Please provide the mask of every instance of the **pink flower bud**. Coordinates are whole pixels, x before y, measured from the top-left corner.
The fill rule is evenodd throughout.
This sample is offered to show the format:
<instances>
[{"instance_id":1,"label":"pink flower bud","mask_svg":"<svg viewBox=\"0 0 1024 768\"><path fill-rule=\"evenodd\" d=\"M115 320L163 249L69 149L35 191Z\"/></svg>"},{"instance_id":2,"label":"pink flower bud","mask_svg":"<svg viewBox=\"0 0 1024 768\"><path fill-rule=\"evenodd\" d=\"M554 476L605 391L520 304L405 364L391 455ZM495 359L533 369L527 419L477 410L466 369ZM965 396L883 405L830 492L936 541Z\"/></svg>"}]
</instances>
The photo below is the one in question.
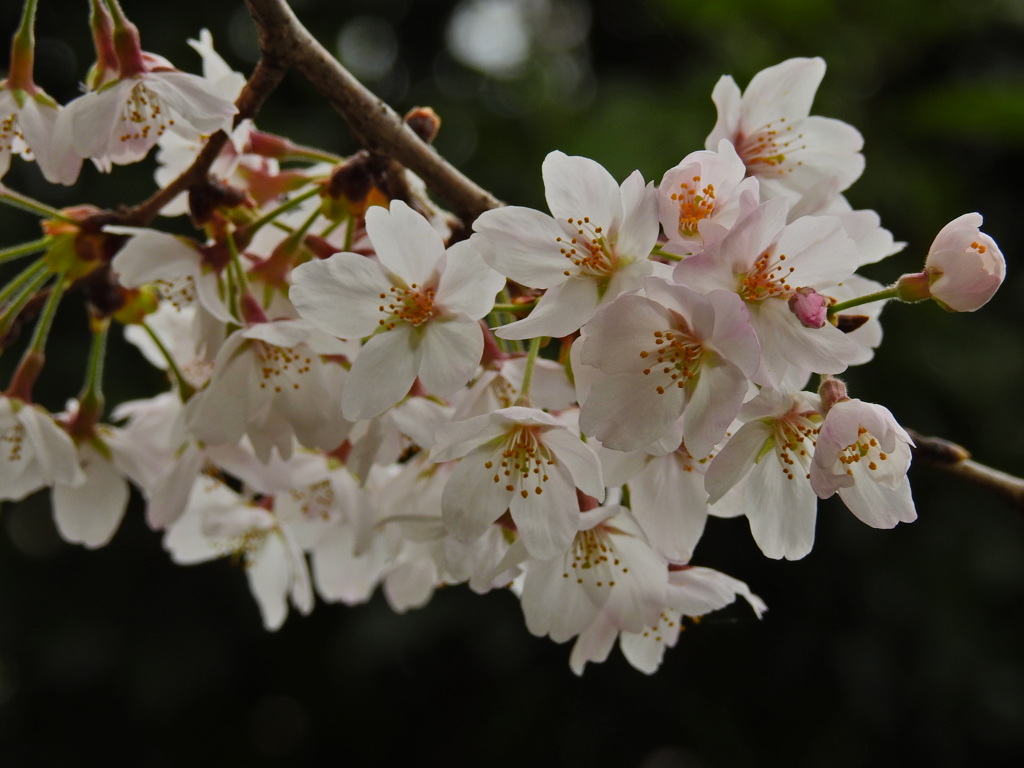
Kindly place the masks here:
<instances>
[{"instance_id":1,"label":"pink flower bud","mask_svg":"<svg viewBox=\"0 0 1024 768\"><path fill-rule=\"evenodd\" d=\"M931 297L949 311L975 311L989 301L1004 279L1006 268L1004 258L994 240L979 230L983 218L977 213L969 213L961 216L944 226L937 235L926 258L925 269L931 280Z\"/></svg>"},{"instance_id":2,"label":"pink flower bud","mask_svg":"<svg viewBox=\"0 0 1024 768\"><path fill-rule=\"evenodd\" d=\"M827 318L827 310L828 300L811 288L801 287L791 296L788 302L789 308L797 317L803 325L809 328L820 328L824 326Z\"/></svg>"}]
</instances>

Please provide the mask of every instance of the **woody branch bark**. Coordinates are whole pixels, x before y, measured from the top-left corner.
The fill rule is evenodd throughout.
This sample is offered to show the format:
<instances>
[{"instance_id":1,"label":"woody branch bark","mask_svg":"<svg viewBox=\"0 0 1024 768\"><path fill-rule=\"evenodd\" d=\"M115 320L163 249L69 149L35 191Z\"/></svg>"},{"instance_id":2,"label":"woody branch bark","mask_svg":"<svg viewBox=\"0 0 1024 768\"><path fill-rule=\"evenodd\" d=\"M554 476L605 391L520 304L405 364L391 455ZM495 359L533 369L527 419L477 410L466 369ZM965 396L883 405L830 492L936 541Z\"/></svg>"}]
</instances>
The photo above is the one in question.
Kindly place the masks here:
<instances>
[{"instance_id":1,"label":"woody branch bark","mask_svg":"<svg viewBox=\"0 0 1024 768\"><path fill-rule=\"evenodd\" d=\"M420 139L388 105L358 82L304 27L284 0L246 0L247 7L258 28L262 56L272 64L293 68L305 77L346 121L358 142L368 151L389 157L413 171L468 225L484 211L500 206L501 202L456 169L429 145Z\"/></svg>"},{"instance_id":2,"label":"woody branch bark","mask_svg":"<svg viewBox=\"0 0 1024 768\"><path fill-rule=\"evenodd\" d=\"M914 455L915 462L952 475L993 491L1019 512L1024 514L1024 479L1009 474L992 468L971 459L969 451L958 445L940 438L923 436L908 429L915 442Z\"/></svg>"}]
</instances>

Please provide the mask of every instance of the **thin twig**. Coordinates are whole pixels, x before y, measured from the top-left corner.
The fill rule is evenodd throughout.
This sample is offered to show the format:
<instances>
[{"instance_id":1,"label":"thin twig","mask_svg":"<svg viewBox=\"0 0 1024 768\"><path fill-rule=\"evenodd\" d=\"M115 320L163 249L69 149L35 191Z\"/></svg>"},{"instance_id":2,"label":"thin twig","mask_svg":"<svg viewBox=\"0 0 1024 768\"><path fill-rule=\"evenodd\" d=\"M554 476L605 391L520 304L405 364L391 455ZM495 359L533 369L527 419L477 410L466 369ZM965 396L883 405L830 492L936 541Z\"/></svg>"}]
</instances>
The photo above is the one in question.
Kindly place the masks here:
<instances>
[{"instance_id":1,"label":"thin twig","mask_svg":"<svg viewBox=\"0 0 1024 768\"><path fill-rule=\"evenodd\" d=\"M284 0L245 0L258 29L262 55L270 62L294 68L305 77L346 121L358 142L367 150L393 159L414 172L468 225L482 212L501 206L501 202L452 166L427 143L420 139L386 103L367 89L320 44L299 21Z\"/></svg>"},{"instance_id":2,"label":"thin twig","mask_svg":"<svg viewBox=\"0 0 1024 768\"><path fill-rule=\"evenodd\" d=\"M913 450L915 462L961 478L992 491L1000 496L1012 507L1024 515L1024 479L1009 474L992 468L971 459L969 451L961 446L941 438L923 436L912 430L908 430L916 445Z\"/></svg>"}]
</instances>

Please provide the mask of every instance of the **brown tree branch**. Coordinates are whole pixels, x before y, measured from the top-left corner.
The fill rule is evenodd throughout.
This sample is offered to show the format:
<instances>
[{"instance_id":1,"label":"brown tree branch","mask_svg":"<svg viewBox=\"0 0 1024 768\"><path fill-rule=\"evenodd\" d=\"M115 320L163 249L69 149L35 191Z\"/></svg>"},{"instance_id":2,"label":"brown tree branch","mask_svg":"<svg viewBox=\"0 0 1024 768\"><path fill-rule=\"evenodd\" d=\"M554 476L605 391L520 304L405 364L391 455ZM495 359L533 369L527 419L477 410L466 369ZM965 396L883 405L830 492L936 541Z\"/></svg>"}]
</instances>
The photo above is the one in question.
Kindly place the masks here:
<instances>
[{"instance_id":1,"label":"brown tree branch","mask_svg":"<svg viewBox=\"0 0 1024 768\"><path fill-rule=\"evenodd\" d=\"M1012 507L1024 515L1024 479L1009 474L992 468L971 459L969 451L958 445L940 438L923 436L911 430L907 430L916 444L913 450L915 462L961 478L981 487L987 488L1003 498Z\"/></svg>"},{"instance_id":2,"label":"brown tree branch","mask_svg":"<svg viewBox=\"0 0 1024 768\"><path fill-rule=\"evenodd\" d=\"M294 68L305 77L346 121L358 142L367 150L393 159L414 172L468 225L483 212L500 206L501 202L448 163L435 149L419 138L387 104L367 89L320 44L299 21L284 0L244 0L258 29L263 57L277 66Z\"/></svg>"}]
</instances>

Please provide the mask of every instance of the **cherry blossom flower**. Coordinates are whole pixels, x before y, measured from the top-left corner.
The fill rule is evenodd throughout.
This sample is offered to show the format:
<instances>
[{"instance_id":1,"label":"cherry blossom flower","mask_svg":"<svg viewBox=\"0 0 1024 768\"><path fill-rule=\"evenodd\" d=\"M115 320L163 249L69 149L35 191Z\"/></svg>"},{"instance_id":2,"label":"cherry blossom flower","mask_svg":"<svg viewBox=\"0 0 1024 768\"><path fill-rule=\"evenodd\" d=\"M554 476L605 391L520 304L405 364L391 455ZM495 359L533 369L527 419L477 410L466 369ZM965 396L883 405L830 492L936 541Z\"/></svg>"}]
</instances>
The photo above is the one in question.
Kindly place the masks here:
<instances>
[{"instance_id":1,"label":"cherry blossom flower","mask_svg":"<svg viewBox=\"0 0 1024 768\"><path fill-rule=\"evenodd\" d=\"M838 402L830 408L820 429L810 473L811 486L820 498L828 498L837 492L853 514L868 525L878 528L892 528L899 522L910 522L917 519L907 474L911 459L910 447L914 442L888 410L882 406L855 399L846 399Z\"/></svg>"},{"instance_id":2,"label":"cherry blossom flower","mask_svg":"<svg viewBox=\"0 0 1024 768\"><path fill-rule=\"evenodd\" d=\"M821 193L831 188L836 194L850 186L863 172L864 159L860 152L864 140L855 128L839 120L810 115L811 104L825 71L825 62L819 58L793 58L757 73L742 94L731 76L721 77L711 95L718 111L718 121L705 141L708 149L715 149L722 139L729 139L746 165L748 174L756 176L760 180L762 200L782 195L799 197L813 191Z\"/></svg>"},{"instance_id":3,"label":"cherry blossom flower","mask_svg":"<svg viewBox=\"0 0 1024 768\"><path fill-rule=\"evenodd\" d=\"M660 219L668 241L666 250L686 254L697 252L725 232L758 203L758 183L756 178L746 177L746 168L732 144L726 139L721 139L716 151L704 150L691 153L665 174L659 186L658 201Z\"/></svg>"},{"instance_id":4,"label":"cherry blossom flower","mask_svg":"<svg viewBox=\"0 0 1024 768\"><path fill-rule=\"evenodd\" d=\"M677 264L673 273L674 280L701 292L722 289L736 292L745 302L762 351L762 363L755 381L761 385L778 386L791 367L803 372L836 373L843 371L860 349L831 323L811 328L791 310L790 300L806 288L827 296L828 289L852 275L855 265L851 263L855 247L838 218L827 216L806 216L786 224L788 205L785 199L773 199L762 204L706 250Z\"/></svg>"},{"instance_id":5,"label":"cherry blossom flower","mask_svg":"<svg viewBox=\"0 0 1024 768\"><path fill-rule=\"evenodd\" d=\"M633 667L647 674L653 674L661 664L666 648L674 647L683 628L683 617L699 617L732 604L738 596L744 598L759 619L767 609L765 603L743 582L713 569L697 566L684 566L670 570L662 610L657 621L639 632L620 631L610 622L601 617L580 634L570 656L570 664L574 672L580 676L587 661L601 662L606 659L618 635L623 654Z\"/></svg>"},{"instance_id":6,"label":"cherry blossom flower","mask_svg":"<svg viewBox=\"0 0 1024 768\"><path fill-rule=\"evenodd\" d=\"M168 61L151 54L142 54L142 71L109 82L69 103L62 111L54 129L54 140L58 146L70 146L79 157L95 159L102 169L109 170L111 164L129 164L142 159L170 127L181 120L200 133L210 134L222 129L230 132L237 109L231 101L225 98L204 78L176 70Z\"/></svg>"},{"instance_id":7,"label":"cherry blossom flower","mask_svg":"<svg viewBox=\"0 0 1024 768\"><path fill-rule=\"evenodd\" d=\"M9 396L0 396L0 500L20 500L39 489L59 483L74 487L81 486L87 479L80 467L75 445L71 438L54 420L50 414L37 406Z\"/></svg>"},{"instance_id":8,"label":"cherry blossom flower","mask_svg":"<svg viewBox=\"0 0 1024 768\"><path fill-rule=\"evenodd\" d=\"M563 642L580 633L600 617L619 630L638 632L655 621L661 607L667 581L667 567L649 546L636 524L618 503L580 513L579 530L567 552L550 559L531 559L526 562L521 602L528 630L536 636L548 635L556 642Z\"/></svg>"},{"instance_id":9,"label":"cherry blossom flower","mask_svg":"<svg viewBox=\"0 0 1024 768\"><path fill-rule=\"evenodd\" d=\"M351 425L343 418L336 394L341 388L347 372L337 363L325 361L320 355L345 354L348 346L300 319L257 323L231 333L218 352L212 376L206 388L192 397L186 407L185 417L190 433L198 440L211 445L233 444L247 433L258 458L266 462L274 446L283 458L290 456L294 437L307 447L331 451L343 441Z\"/></svg>"},{"instance_id":10,"label":"cherry blossom flower","mask_svg":"<svg viewBox=\"0 0 1024 768\"><path fill-rule=\"evenodd\" d=\"M928 252L924 270L929 279L930 296L946 309L960 312L977 310L990 300L1005 278L1006 266L1003 255L993 239L980 231L982 216L977 213L967 213L946 224L937 235Z\"/></svg>"},{"instance_id":11,"label":"cherry blossom flower","mask_svg":"<svg viewBox=\"0 0 1024 768\"><path fill-rule=\"evenodd\" d=\"M442 501L444 523L450 532L462 541L472 541L482 535L508 509L527 550L532 556L543 559L558 556L567 550L578 529L579 511L576 489L599 500L605 498L600 464L592 449L555 417L533 408L515 406L440 427L430 459L438 463L462 458L445 486Z\"/></svg>"},{"instance_id":12,"label":"cherry blossom flower","mask_svg":"<svg viewBox=\"0 0 1024 768\"><path fill-rule=\"evenodd\" d=\"M791 394L770 389L762 389L757 398L744 405L739 417L745 422L731 437L710 463L705 476L705 483L713 510L717 503L732 503L733 508L742 503L755 541L767 557L797 559L804 557L813 547L817 506L817 498L808 480L819 426L822 419L820 398L807 392Z\"/></svg>"},{"instance_id":13,"label":"cherry blossom flower","mask_svg":"<svg viewBox=\"0 0 1024 768\"><path fill-rule=\"evenodd\" d=\"M207 477L201 477L195 482L186 512L167 531L163 543L178 564L193 564L231 555L243 560L248 582L259 607L264 625L269 630L279 629L287 616L289 600L302 614L308 614L313 608L313 593L307 563L289 528L281 524L271 509L250 502L220 482Z\"/></svg>"},{"instance_id":14,"label":"cherry blossom flower","mask_svg":"<svg viewBox=\"0 0 1024 768\"><path fill-rule=\"evenodd\" d=\"M759 349L744 303L733 293L715 290L703 296L685 287L650 278L644 284L645 296L625 294L599 312L584 328L578 343L580 364L599 371L581 403L580 426L585 433L597 437L604 446L617 450L635 450L660 439L682 415L684 440L693 457L704 458L724 436L748 394L748 379L759 366Z\"/></svg>"},{"instance_id":15,"label":"cherry blossom flower","mask_svg":"<svg viewBox=\"0 0 1024 768\"><path fill-rule=\"evenodd\" d=\"M0 180L7 173L12 155L19 155L25 159L34 159L46 179L52 183L73 184L77 178L81 163L80 158L54 143L53 136L60 108L47 94L33 85L32 90L12 89L5 80L0 85Z\"/></svg>"},{"instance_id":16,"label":"cherry blossom flower","mask_svg":"<svg viewBox=\"0 0 1024 768\"><path fill-rule=\"evenodd\" d=\"M354 420L375 417L405 397L417 376L432 395L449 396L468 382L475 373L483 350L483 331L477 321L489 312L504 279L484 264L473 247L465 241L445 250L440 236L425 218L401 201L394 200L389 211L375 206L366 212L366 228L376 254L376 259L352 253L337 253L325 260L305 263L294 270L290 296L300 314L321 329L342 339L370 338L357 354L341 398L345 417Z\"/></svg>"},{"instance_id":17,"label":"cherry blossom flower","mask_svg":"<svg viewBox=\"0 0 1024 768\"><path fill-rule=\"evenodd\" d=\"M569 156L557 151L548 154L541 168L551 216L528 208L510 206L485 212L475 221L472 241L481 251L486 261L495 269L522 285L547 290L528 317L502 327L495 333L504 339L522 339L540 336L564 337L581 327L598 308L624 292L635 290L654 269L648 258L658 238L657 204L653 188L635 171L620 187L609 173L596 162L584 157Z\"/></svg>"}]
</instances>

